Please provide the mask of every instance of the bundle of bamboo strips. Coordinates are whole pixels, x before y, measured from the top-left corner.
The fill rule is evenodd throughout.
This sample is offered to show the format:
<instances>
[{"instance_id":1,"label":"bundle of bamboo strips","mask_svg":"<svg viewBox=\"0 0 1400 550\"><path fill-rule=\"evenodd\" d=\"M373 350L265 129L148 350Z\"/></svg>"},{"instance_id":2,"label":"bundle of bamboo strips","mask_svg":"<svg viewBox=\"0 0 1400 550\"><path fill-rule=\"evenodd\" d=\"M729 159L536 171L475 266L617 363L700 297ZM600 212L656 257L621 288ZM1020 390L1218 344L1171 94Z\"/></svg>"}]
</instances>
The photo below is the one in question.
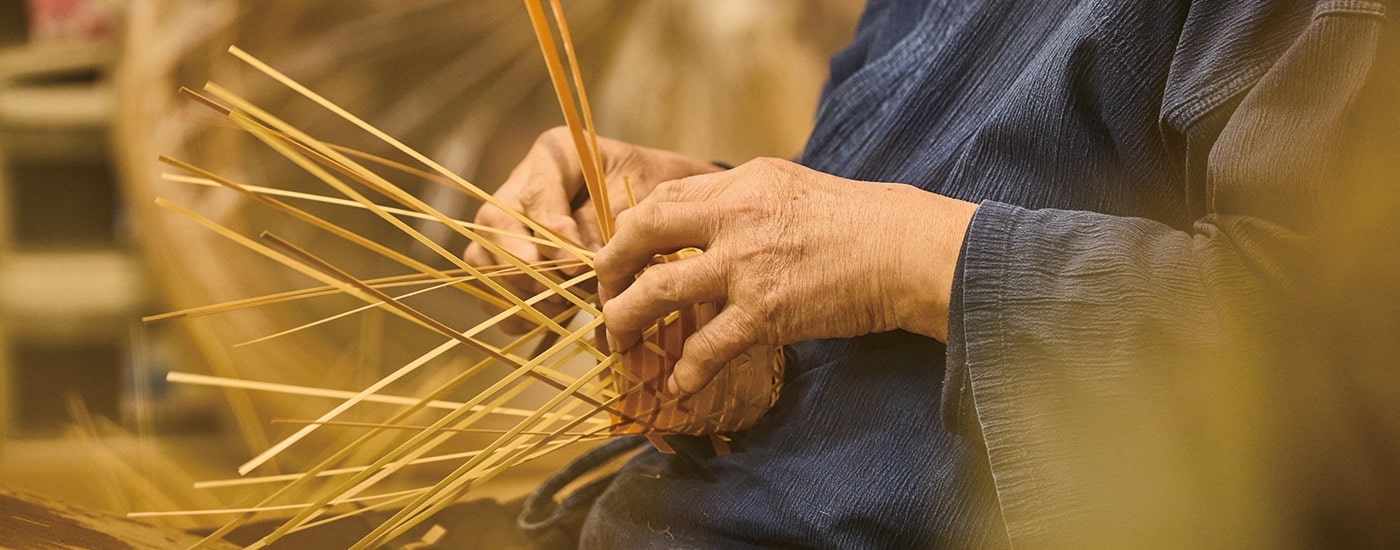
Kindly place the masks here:
<instances>
[{"instance_id":1,"label":"bundle of bamboo strips","mask_svg":"<svg viewBox=\"0 0 1400 550\"><path fill-rule=\"evenodd\" d=\"M749 354L705 392L679 401L660 390L686 336L714 314L714 305L695 306L661 320L647 337L649 344L625 354L603 353L590 338L603 323L600 308L577 286L595 276L591 269L565 280L560 269L592 266L592 253L502 203L472 183L240 49L230 48L231 55L426 167L429 172L319 140L218 84L204 84L204 94L182 91L281 155L353 204L400 231L456 267L452 275L281 200L185 162L162 156L161 161L185 173L168 175L170 180L222 186L410 269L409 276L364 279L308 249L265 231L256 239L162 198L157 204L257 254L317 281L324 286L211 306L199 312L228 311L332 291L351 296L448 340L312 420L292 422L302 427L239 467L239 474L250 473L323 426L364 428L364 434L250 508L210 511L240 516L209 535L214 541L263 512L294 511L291 517L258 544L270 543L290 533L383 506L400 510L361 541L360 547L379 546L425 520L474 486L512 467L573 443L631 431L656 437L677 432L716 434L754 424L776 399L781 379L781 354L767 346ZM571 74L567 74L543 5L534 0L525 3L577 150L606 241L612 234L612 216L594 124L560 0L548 1ZM392 182L384 172L425 175L509 214L532 231L535 242L570 253L572 260L531 265L502 249L476 225L460 223ZM377 424L336 419L422 367L434 358L460 347L485 357ZM501 434L432 486L365 495L402 468L429 459L428 454L462 431ZM394 296L384 288L407 281L431 285L426 290L457 291L505 309L467 330L458 330L404 300L415 292ZM402 220L402 210L427 218L508 261L502 266L476 267ZM408 424L407 420L495 363L512 369L428 425ZM536 329L501 348L476 338L482 331L515 314L536 324ZM413 434L365 467L338 467L364 443ZM315 495L315 502L278 503L288 495L325 475L330 469L350 477ZM539 407L523 410L509 405L534 382L560 390ZM529 276L547 289L531 297L518 297L497 280L505 276ZM572 307L554 319L534 307L540 300L563 297ZM579 353L595 360L586 373L574 377L559 367ZM524 417L505 431L475 427L485 417ZM550 334L533 353L521 354L519 348L541 334ZM577 312L592 318L575 331L564 326ZM398 215L366 193L383 197L403 207ZM359 504L354 511L329 514L342 504ZM191 315L197 311L182 311L149 320ZM605 411L613 416L612 424L595 417Z\"/></svg>"},{"instance_id":2,"label":"bundle of bamboo strips","mask_svg":"<svg viewBox=\"0 0 1400 550\"><path fill-rule=\"evenodd\" d=\"M475 182L500 182L539 132L556 123L555 98L518 0L431 1L393 4L364 0L277 2L269 0L133 0L124 65L119 74L118 144L128 205L162 297L174 310L274 293L301 285L298 275L163 213L147 199L156 194L233 228L267 228L341 261L353 261L368 276L392 276L399 263L360 256L357 246L227 192L161 178L160 154L174 156L237 181L257 181L294 193L317 192L296 167L173 93L180 84L208 80L236 84L245 96L311 133L341 136L357 149L381 151L382 147L302 102L293 91L257 77L221 50L229 43L243 44L316 90L334 90L337 102ZM592 0L570 4L571 31L599 94L598 122L613 137L706 158L736 160L758 156L793 156L809 126L827 55L847 37L860 0ZM265 338L343 312L344 297L282 302L207 318L190 317L176 325L199 358L189 362L223 377L261 379L332 388L358 388L434 344L427 335L404 330L393 316L373 311L320 324L296 338ZM262 449L269 443L266 418L306 416L316 402L256 392L223 390L247 448ZM454 266L373 216L279 197L442 270ZM455 219L472 219L470 198L417 175L400 182L406 189ZM470 325L485 319L476 310L424 296L418 301L436 317ZM464 239L426 216L410 214L412 227L451 248ZM480 337L499 346L510 340L490 329ZM339 445L330 437L317 445Z\"/></svg>"},{"instance_id":3,"label":"bundle of bamboo strips","mask_svg":"<svg viewBox=\"0 0 1400 550\"><path fill-rule=\"evenodd\" d=\"M245 249L319 282L321 286L188 308L151 319L186 318L294 303L321 296L350 296L364 305L318 317L246 343L260 343L364 312L379 311L448 340L357 392L329 390L316 383L269 383L231 370L220 376L173 374L172 381L265 393L342 399L341 404L322 414L284 421L301 427L276 443L249 442L263 452L239 469L245 475L330 428L357 435L303 472L205 482L202 487L278 486L256 506L203 511L211 515L239 514L210 538L216 538L261 513L292 515L263 542L271 542L286 534L377 509L397 508L401 511L364 540L360 546L381 545L508 468L608 434L719 433L751 426L776 399L781 376L781 354L771 348L756 348L725 372L709 392L678 401L659 391L686 335L714 315L715 304L674 313L646 335L645 344L621 354L604 353L590 339L603 320L591 297L578 289L591 278L592 253L514 212L535 234L516 236L570 252L572 260L529 265L503 252L482 235L492 230L456 219L395 180L425 181L463 197L503 207L487 191L243 51L233 47L234 57L396 151L402 162L322 140L214 83L185 95L284 158L339 196L275 187L246 185L229 176L169 157L161 160L178 170L162 177L191 189L222 187L363 251L382 264L410 269L410 273L364 276L364 262L326 256L305 231L246 236L252 224L227 224L195 210L209 211L204 194L181 195L202 203L196 210L165 199L157 204ZM595 130L568 30L557 0L547 6L526 2L559 99L573 132L606 237L612 230L606 178L596 152ZM362 211L432 255L427 258L381 242L372 232L349 227L321 213L332 205ZM446 296L489 302L505 310L462 331L451 327L461 320L430 312L421 295L446 303ZM455 463L457 468L430 487L384 490L411 465ZM510 262L482 269L462 262L449 239L435 238L429 226L462 242L476 242ZM490 339L489 329L508 316L522 316L537 326L522 338ZM516 297L497 281L506 276L529 276L547 289L532 297ZM399 406L395 414L365 422L346 419L369 403ZM533 307L554 295L570 301L572 309L553 319ZM476 358L462 369L424 369L432 361L463 352ZM429 370L437 370L440 376L421 390L385 391ZM466 434L497 435L473 450L443 451ZM548 29L550 14L558 28L570 76ZM144 516L186 515L190 512L156 512ZM580 268L585 272L569 279L561 274ZM584 372L569 367L582 357Z\"/></svg>"}]
</instances>

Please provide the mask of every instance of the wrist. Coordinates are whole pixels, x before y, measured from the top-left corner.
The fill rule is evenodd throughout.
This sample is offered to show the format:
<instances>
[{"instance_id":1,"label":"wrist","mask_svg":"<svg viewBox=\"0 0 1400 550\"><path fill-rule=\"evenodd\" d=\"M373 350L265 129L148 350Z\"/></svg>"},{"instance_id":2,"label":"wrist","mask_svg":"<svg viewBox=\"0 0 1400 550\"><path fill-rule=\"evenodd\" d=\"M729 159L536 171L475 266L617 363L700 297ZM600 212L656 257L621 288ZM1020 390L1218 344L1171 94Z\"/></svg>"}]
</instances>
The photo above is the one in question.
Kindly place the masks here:
<instances>
[{"instance_id":1,"label":"wrist","mask_svg":"<svg viewBox=\"0 0 1400 550\"><path fill-rule=\"evenodd\" d=\"M966 232L977 209L977 204L924 191L906 186L908 197L902 197L901 208L907 214L900 217L898 234L907 238L895 239L896 248L891 253L894 264L895 290L893 312L898 328L947 342L948 333L948 313L955 273Z\"/></svg>"}]
</instances>

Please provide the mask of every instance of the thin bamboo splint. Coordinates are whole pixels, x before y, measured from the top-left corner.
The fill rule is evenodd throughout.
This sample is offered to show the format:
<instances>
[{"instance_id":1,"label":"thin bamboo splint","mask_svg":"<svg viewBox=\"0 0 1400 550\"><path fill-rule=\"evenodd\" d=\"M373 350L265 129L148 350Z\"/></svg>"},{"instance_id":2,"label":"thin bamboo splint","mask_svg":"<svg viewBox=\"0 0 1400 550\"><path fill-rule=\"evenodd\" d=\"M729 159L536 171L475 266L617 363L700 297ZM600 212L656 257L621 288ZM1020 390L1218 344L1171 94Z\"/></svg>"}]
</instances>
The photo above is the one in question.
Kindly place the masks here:
<instances>
[{"instance_id":1,"label":"thin bamboo splint","mask_svg":"<svg viewBox=\"0 0 1400 550\"><path fill-rule=\"evenodd\" d=\"M710 435L719 453L729 450L722 434L752 427L777 400L784 360L776 346L757 346L723 370L705 391L678 399L663 389L688 336L715 316L721 304L700 304L662 318L631 350L606 350L596 338L606 320L583 284L593 279L591 252L495 199L488 193L235 46L233 56L423 165L420 169L316 139L212 82L192 97L306 171L339 196L325 196L244 185L175 159L161 159L184 174L166 174L170 181L227 188L411 270L408 274L366 280L281 236L264 233L257 240L161 198L160 205L252 251L318 281L322 286L152 316L147 321L220 313L327 295L350 295L366 305L329 318L274 334L269 339L369 309L379 309L445 338L441 345L358 392L173 373L172 382L275 392L341 400L318 418L283 421L300 427L239 468L245 476L321 429L361 432L353 442L302 472L201 483L208 488L272 484L278 488L255 504L237 509L151 512L145 515L218 514L236 517L205 539L213 542L262 513L292 514L282 525L252 547L266 546L287 534L363 513L344 509L347 503L399 509L355 547L366 548L385 544L506 469L572 445L610 435L644 434L663 451L671 452L660 436L671 434ZM605 242L615 231L608 186L580 70L559 0L526 0L526 7L574 143ZM534 233L522 236L452 219L367 166L441 183L509 214ZM403 232L454 267L441 270L287 202L283 198L363 209ZM466 330L455 328L407 302L420 295L447 293L493 304L502 312ZM476 357L475 362L426 394L407 397L385 391L449 353ZM436 222L506 261L500 266L475 267L404 221L404 217ZM454 461L460 466L432 486L385 492L380 483L417 464ZM503 235L566 251L571 260L526 263L496 243ZM480 339L481 334L510 316L525 319L536 328L502 347ZM491 439L472 452L432 454L451 440L469 435ZM366 465L346 464L362 444L388 440L388 450ZM507 277L528 277L543 290L532 296L516 296L504 283ZM384 411L390 404L398 410L372 423L341 418L349 411ZM542 403L516 403L536 383L558 390ZM487 387L466 400L454 401L443 398L472 381ZM549 299L563 300L570 308L560 315L546 315L536 306ZM568 366L576 357L590 358L592 366L579 375ZM656 260L663 262L704 252L688 249ZM404 285L424 288L393 296L388 290ZM380 195L399 206L386 206L370 195Z\"/></svg>"}]
</instances>

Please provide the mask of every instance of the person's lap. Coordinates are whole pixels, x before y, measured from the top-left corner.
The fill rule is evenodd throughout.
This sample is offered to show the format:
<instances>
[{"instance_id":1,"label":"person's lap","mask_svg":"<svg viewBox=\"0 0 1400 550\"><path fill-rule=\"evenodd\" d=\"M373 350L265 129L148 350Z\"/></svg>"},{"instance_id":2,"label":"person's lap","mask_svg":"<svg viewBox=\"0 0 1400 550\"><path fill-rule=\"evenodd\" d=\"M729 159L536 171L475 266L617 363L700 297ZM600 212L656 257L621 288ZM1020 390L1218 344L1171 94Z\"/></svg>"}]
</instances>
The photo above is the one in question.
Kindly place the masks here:
<instances>
[{"instance_id":1,"label":"person's lap","mask_svg":"<svg viewBox=\"0 0 1400 550\"><path fill-rule=\"evenodd\" d=\"M936 341L898 332L853 339L809 342L791 346L784 392L774 409L751 431L735 435L734 453L693 464L683 457L665 455L647 447L620 470L593 504L580 533L581 548L796 546L809 547L854 547L1003 546L1005 539L982 453L963 439L945 430L938 414L945 348Z\"/></svg>"}]
</instances>

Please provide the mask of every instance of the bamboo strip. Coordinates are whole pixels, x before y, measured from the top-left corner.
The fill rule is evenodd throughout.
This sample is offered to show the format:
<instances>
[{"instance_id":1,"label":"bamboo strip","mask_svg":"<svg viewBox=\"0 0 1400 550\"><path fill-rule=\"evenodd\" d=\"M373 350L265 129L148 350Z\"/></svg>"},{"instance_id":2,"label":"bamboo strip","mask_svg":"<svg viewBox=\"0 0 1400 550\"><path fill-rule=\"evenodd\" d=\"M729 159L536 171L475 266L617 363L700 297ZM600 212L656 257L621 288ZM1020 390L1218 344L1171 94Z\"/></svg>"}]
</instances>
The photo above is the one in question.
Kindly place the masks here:
<instances>
[{"instance_id":1,"label":"bamboo strip","mask_svg":"<svg viewBox=\"0 0 1400 550\"><path fill-rule=\"evenodd\" d=\"M465 407L451 412L433 424L432 429L443 427L464 414L467 407L479 405L488 397L506 388L541 364L552 355L572 346L585 335L591 333L602 321L595 318L579 330L571 334L542 354L530 360L526 365L507 374L467 402ZM377 470L396 460L403 453L432 436L431 431L425 430L380 458L370 465L368 472ZM265 537L262 542L269 543L279 538L314 514L317 510L308 508L297 514L272 533ZM323 503L352 488L370 476L363 472L335 487L324 497L317 502ZM608 366L614 362L614 356L598 364ZM568 398L570 393L561 393L556 399ZM580 385L589 377L585 376L575 383ZM493 452L495 447L488 447L485 452ZM216 531L219 536L223 534Z\"/></svg>"},{"instance_id":2,"label":"bamboo strip","mask_svg":"<svg viewBox=\"0 0 1400 550\"><path fill-rule=\"evenodd\" d=\"M204 510L166 511L133 512L127 514L127 518L147 518L177 516L221 515L256 513L278 511L295 510L309 506L311 504L297 504ZM330 502L330 506L380 500L387 498L404 499L428 489L426 488L419 488L363 497Z\"/></svg>"},{"instance_id":3,"label":"bamboo strip","mask_svg":"<svg viewBox=\"0 0 1400 550\"><path fill-rule=\"evenodd\" d=\"M159 161L216 182L228 189L232 189L265 205L318 228L324 230L384 257L419 272L427 274L439 279L450 278L447 274L437 269L303 210L276 199L251 192L239 184L184 162L161 155ZM466 293L488 302L499 308L509 307L507 302L473 286L462 283L453 286Z\"/></svg>"},{"instance_id":4,"label":"bamboo strip","mask_svg":"<svg viewBox=\"0 0 1400 550\"><path fill-rule=\"evenodd\" d=\"M394 373L377 382L318 419L323 421L332 419L352 406L367 395L376 393L382 388L427 363L419 358ZM278 454L287 447L314 431L315 425L306 427L276 444L239 468L239 474L245 474ZM511 315L518 306L513 306L461 334L468 338L492 326L506 316ZM436 350L437 354L429 353L434 357L463 342L453 339ZM590 272L574 278L575 284L592 277L594 273ZM537 302L544 299L548 294L542 293L527 300Z\"/></svg>"},{"instance_id":5,"label":"bamboo strip","mask_svg":"<svg viewBox=\"0 0 1400 550\"><path fill-rule=\"evenodd\" d=\"M261 343L292 334L327 323L379 307L385 302L375 302L370 304L366 304L353 309L267 335L233 345L232 347L237 348ZM399 301L444 288L451 285L451 283L444 283L393 297L396 301Z\"/></svg>"},{"instance_id":6,"label":"bamboo strip","mask_svg":"<svg viewBox=\"0 0 1400 550\"><path fill-rule=\"evenodd\" d=\"M444 336L455 339L504 363L512 363L520 361L499 351L488 343L463 335L454 329L383 292L365 284L352 275L309 252L272 234L266 232L261 235L264 240L302 260L316 269L374 298L378 301Z\"/></svg>"},{"instance_id":7,"label":"bamboo strip","mask_svg":"<svg viewBox=\"0 0 1400 550\"><path fill-rule=\"evenodd\" d=\"M268 76L288 87L337 115L434 170L468 191L479 200L498 208L515 218L538 234L545 235L561 245L567 245L566 241L555 232L543 226L474 185L427 157L373 126L244 51L232 45L228 51L236 57ZM590 259L580 256L580 260L592 265Z\"/></svg>"},{"instance_id":8,"label":"bamboo strip","mask_svg":"<svg viewBox=\"0 0 1400 550\"><path fill-rule=\"evenodd\" d=\"M166 378L168 382L193 385L243 389L300 396L345 399L353 398L357 392L247 380L178 372L168 372ZM380 394L374 394L361 399L367 402L398 405L412 405L420 402L417 398ZM523 417L527 416L532 410L504 407L497 407L486 412L499 415ZM460 402L437 400L426 402L426 408L453 410L463 406ZM485 409L478 408L472 412L478 412Z\"/></svg>"},{"instance_id":9,"label":"bamboo strip","mask_svg":"<svg viewBox=\"0 0 1400 550\"><path fill-rule=\"evenodd\" d=\"M383 539L389 540L398 536L405 530L411 528L454 501L474 484L486 482L496 475L524 461L532 460L549 450L541 451L534 454L529 454L531 450L554 440L579 424L576 420L567 423L546 437L540 439L523 450L506 456L493 465L485 462L469 469L463 477L445 490L427 495L431 497L424 511L411 514L394 526ZM591 434L609 428L599 427L585 433ZM528 426L528 422L522 422L521 426ZM601 412L601 407L592 412ZM608 402L618 399L619 395ZM575 436L573 440L577 440L579 436Z\"/></svg>"},{"instance_id":10,"label":"bamboo strip","mask_svg":"<svg viewBox=\"0 0 1400 550\"><path fill-rule=\"evenodd\" d=\"M185 317L195 317L299 300L341 294L335 286L321 286L235 300L226 302L195 307L143 317L142 321L146 323ZM419 273L363 280L365 283L380 289L422 285L434 283L438 279ZM519 274L510 266L490 266L491 270L483 273L491 276L502 277ZM582 265L571 260L563 260L540 269L561 271ZM475 277L465 274L460 270L450 270L445 272L452 277L447 281L476 281Z\"/></svg>"},{"instance_id":11,"label":"bamboo strip","mask_svg":"<svg viewBox=\"0 0 1400 550\"><path fill-rule=\"evenodd\" d=\"M483 201L479 193L472 192L469 184L439 166L440 171L454 177L446 178L440 175L417 169L401 163L354 149L333 144L322 143L332 150L435 182ZM554 232L551 237L556 237L558 241L546 241L544 245L567 250L589 265L588 259L592 257L592 252L582 245ZM304 88L297 83L239 49L231 47L229 52L260 69L265 68L270 71L269 75L298 91ZM345 167L328 157L307 149L287 134L259 123L262 129L330 166ZM233 109L185 87L180 87L179 92L184 94L227 117L233 113ZM392 145L402 146L377 129L352 116L348 120L364 128ZM313 93L309 98L340 114L343 110ZM487 194L485 202L500 207L513 214L518 214L500 204L491 196ZM417 152L407 149L416 158L430 165L436 165ZM535 231L540 229L528 224L528 219L523 220ZM434 216L427 216L426 219L437 220ZM510 235L516 235L512 232L501 232ZM312 93L307 88L304 93ZM349 112L344 112L344 116L348 116ZM427 215L414 212L415 215ZM500 231L491 227L491 231Z\"/></svg>"},{"instance_id":12,"label":"bamboo strip","mask_svg":"<svg viewBox=\"0 0 1400 550\"><path fill-rule=\"evenodd\" d=\"M371 430L314 466L290 483L278 489L260 501L259 505L265 505L291 493L317 478L319 473L327 470L350 455L360 446L368 442L380 434L382 430ZM422 398L416 403L391 417L388 422L399 422L420 411L430 402L440 398L457 385L471 378L475 373L494 363L489 360L483 360L457 375L451 380ZM357 395L362 399L392 382L391 378L403 376L460 344L455 340L449 340L437 348L426 353L384 379ZM218 540L255 517L257 513L251 512L239 516L209 534L201 541L201 545ZM545 332L544 327L536 327L503 348L509 350L521 346ZM476 403L463 403L461 407L469 409L481 404L479 399ZM381 468L385 464L379 463L365 469Z\"/></svg>"},{"instance_id":13,"label":"bamboo strip","mask_svg":"<svg viewBox=\"0 0 1400 550\"><path fill-rule=\"evenodd\" d=\"M270 423L277 424L304 425L315 424L326 426L372 428L382 428L404 430L427 430L429 426L416 425L339 421L330 421L320 422L312 420L294 419L272 419ZM464 428L446 427L439 430L448 432L463 433L496 434L505 433L506 429ZM552 435L551 432L526 432L519 432L524 435ZM565 436L585 436L588 434L574 433L566 433Z\"/></svg>"},{"instance_id":14,"label":"bamboo strip","mask_svg":"<svg viewBox=\"0 0 1400 550\"><path fill-rule=\"evenodd\" d=\"M421 435L427 435L431 438L425 443L414 446L395 461L401 463L408 462L426 455L443 442L455 436L449 429L469 428L487 416L483 414L475 413L459 420L454 420L445 425L425 427L417 432ZM390 466L378 471L342 493L337 494L338 498L353 496L370 489L397 472L402 468ZM496 395L491 402L483 405L488 408L508 403L527 389L532 381L528 379L524 379ZM489 456L484 459L489 463L498 460L496 456ZM572 401L569 405L571 411L579 405Z\"/></svg>"},{"instance_id":15,"label":"bamboo strip","mask_svg":"<svg viewBox=\"0 0 1400 550\"><path fill-rule=\"evenodd\" d=\"M327 284L340 287L346 293L369 302L376 301L355 287L327 276L287 256L249 239L213 221L158 197L155 204L173 211L247 248L294 270ZM421 321L389 307L389 311L414 323L422 325ZM423 325L431 331L434 327Z\"/></svg>"},{"instance_id":16,"label":"bamboo strip","mask_svg":"<svg viewBox=\"0 0 1400 550\"><path fill-rule=\"evenodd\" d=\"M369 209L364 206L351 200L314 194L260 186L244 185L244 189L260 195L290 198L359 209ZM453 223L469 230L522 240L538 245L557 248L557 244L541 238L465 221L453 219ZM162 180L210 187L221 187L218 183L210 179L166 173L161 175ZM428 221L437 221L435 217L410 210L382 205L377 206L394 215ZM580 249L580 253L591 257L593 253L585 249Z\"/></svg>"},{"instance_id":17,"label":"bamboo strip","mask_svg":"<svg viewBox=\"0 0 1400 550\"><path fill-rule=\"evenodd\" d=\"M480 272L421 233L384 211L377 209L377 205L324 170L309 159L279 141L275 137L256 131L256 121L234 111L231 117L260 140L325 183L367 207L378 216L470 274L478 277L501 297L518 307L514 310L540 321L553 331L564 333L568 331L537 310L525 304L514 294L489 278L484 278ZM205 88L217 96L236 105L239 109L253 113L273 126L301 140L310 141L309 137L278 119L210 82ZM577 297L564 291L546 277L544 286L577 303L582 302ZM538 280L543 277L537 272L533 272L513 256L505 255L515 266ZM590 305L585 311L596 311Z\"/></svg>"},{"instance_id":18,"label":"bamboo strip","mask_svg":"<svg viewBox=\"0 0 1400 550\"><path fill-rule=\"evenodd\" d=\"M593 202L603 236L606 240L611 234L608 213L603 210L606 203L606 192L604 184L599 179L599 175L592 163L594 156L590 153L578 112L572 99L572 94L560 60L554 38L541 5L535 0L526 0L526 6L552 82L576 150L588 193Z\"/></svg>"},{"instance_id":19,"label":"bamboo strip","mask_svg":"<svg viewBox=\"0 0 1400 550\"><path fill-rule=\"evenodd\" d=\"M577 58L565 15L559 0L550 0L552 10L564 50L571 69L573 88L578 93L578 105L582 115L584 128L590 153L588 161L592 166L601 196L594 200L601 200L600 210L604 215L599 220L606 220L606 225L599 224L606 229L602 233L604 243L608 242L614 232L615 221L610 204L611 199L594 123L588 98L581 73L581 66Z\"/></svg>"},{"instance_id":20,"label":"bamboo strip","mask_svg":"<svg viewBox=\"0 0 1400 550\"><path fill-rule=\"evenodd\" d=\"M483 449L484 453L466 463L437 483L432 489L418 496L407 506L352 547L352 550L361 550L383 542L388 531L397 527L398 523L410 516L418 514L418 507L425 505L432 495L450 487L471 469L482 461L483 457L499 448L530 424L581 389L588 380L605 371L616 356L612 356L607 361L601 362L567 389L549 400L534 414L522 421L515 427ZM309 509L297 515L310 515L305 512L315 513L315 509Z\"/></svg>"},{"instance_id":21,"label":"bamboo strip","mask_svg":"<svg viewBox=\"0 0 1400 550\"><path fill-rule=\"evenodd\" d=\"M203 481L193 484L196 489L220 488L289 481L293 481L307 475L303 472L298 473L253 477L234 478L222 480ZM481 451L477 450L423 457L404 463L392 463L396 466L417 465L465 459L477 456ZM316 473L314 477L328 477L361 472L367 470L365 466L350 467L326 470ZM563 446L573 442L567 441L550 442L550 445Z\"/></svg>"},{"instance_id":22,"label":"bamboo strip","mask_svg":"<svg viewBox=\"0 0 1400 550\"><path fill-rule=\"evenodd\" d=\"M432 451L450 438L452 434L442 433L433 433L431 427L419 434L432 436L427 442L415 446L410 442L394 452L398 457L395 464L391 465L340 495L352 495L377 483L382 479L395 473L403 464L410 463ZM606 406L600 405L571 419L567 415L583 402L573 402L562 411L551 413L550 416L568 420L589 421L592 416L603 410ZM457 428L468 427L484 417L478 413L461 420L453 420L452 426ZM562 357L555 360L555 364L562 364L579 352L575 347ZM503 394L491 406L506 402L512 396Z\"/></svg>"}]
</instances>

